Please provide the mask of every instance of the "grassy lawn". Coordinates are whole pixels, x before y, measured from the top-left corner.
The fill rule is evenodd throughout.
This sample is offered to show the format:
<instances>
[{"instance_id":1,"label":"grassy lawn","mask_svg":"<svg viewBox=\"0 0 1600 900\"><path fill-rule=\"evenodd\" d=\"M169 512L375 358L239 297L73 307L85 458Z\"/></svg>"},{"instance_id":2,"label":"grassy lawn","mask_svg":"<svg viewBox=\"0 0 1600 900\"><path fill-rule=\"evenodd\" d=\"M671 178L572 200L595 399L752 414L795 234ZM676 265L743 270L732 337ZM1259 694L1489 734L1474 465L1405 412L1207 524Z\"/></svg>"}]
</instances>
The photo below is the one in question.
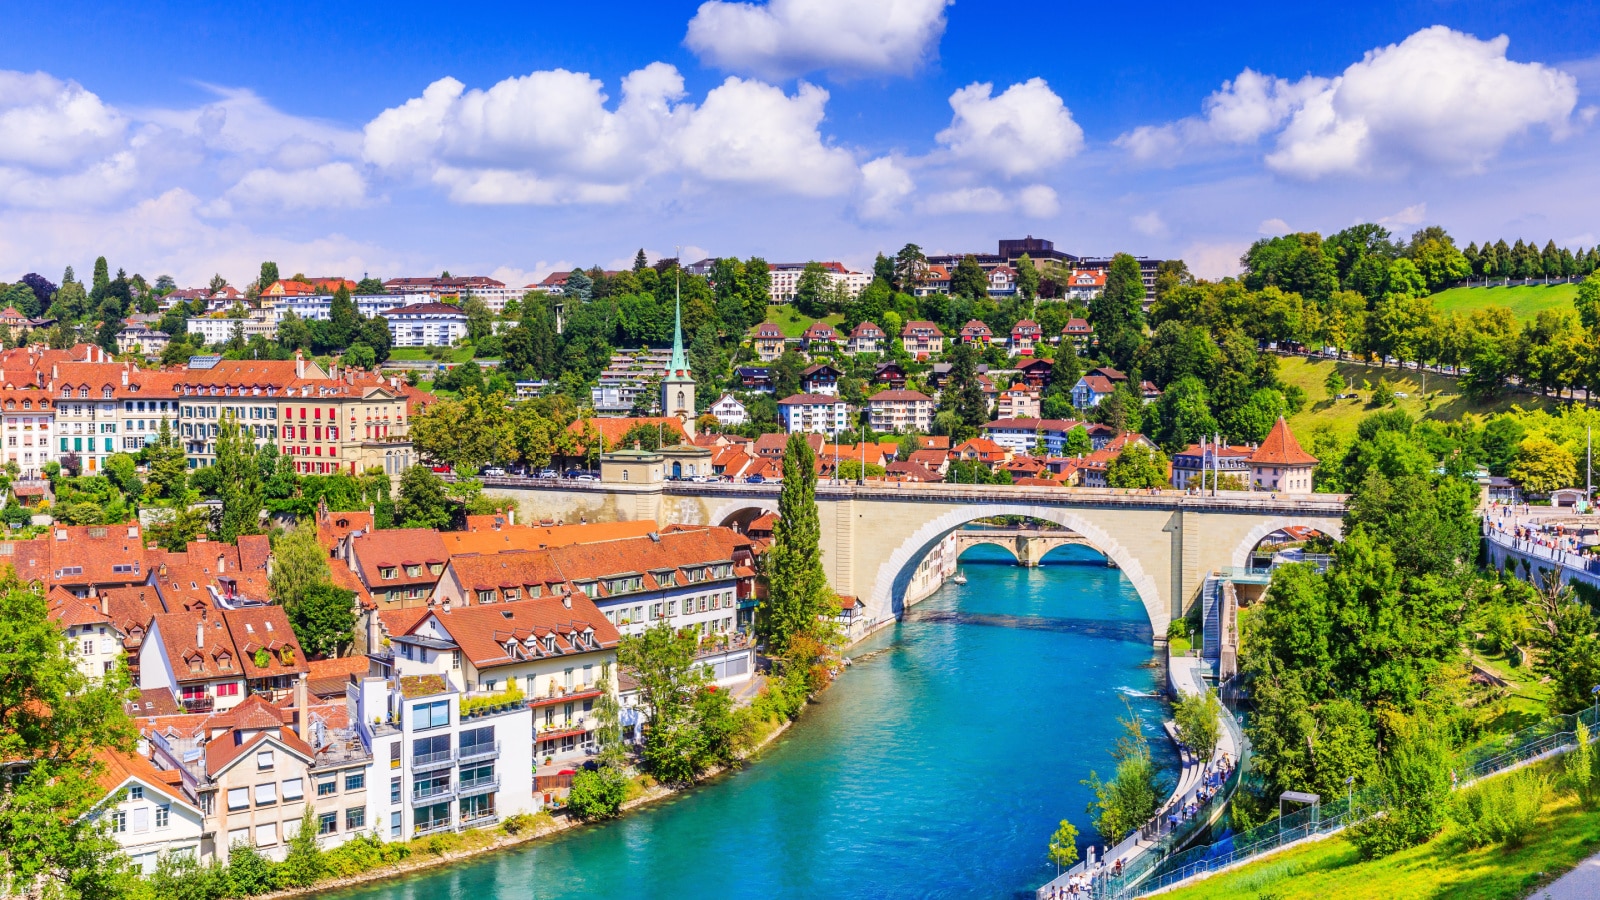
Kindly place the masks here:
<instances>
[{"instance_id":1,"label":"grassy lawn","mask_svg":"<svg viewBox=\"0 0 1600 900\"><path fill-rule=\"evenodd\" d=\"M1545 804L1543 818L1525 845L1517 849L1494 846L1468 850L1456 837L1452 825L1430 843L1379 860L1362 861L1352 844L1338 836L1306 845L1160 896L1176 900L1366 900L1377 897L1386 900L1513 900L1527 896L1600 849L1600 813L1583 811L1571 795L1554 795Z\"/></svg>"},{"instance_id":2,"label":"grassy lawn","mask_svg":"<svg viewBox=\"0 0 1600 900\"><path fill-rule=\"evenodd\" d=\"M1444 313L1459 311L1465 314L1477 309L1496 305L1509 307L1520 322L1532 320L1542 309L1554 307L1572 308L1578 285L1574 284L1497 287L1453 288L1431 295L1436 309Z\"/></svg>"},{"instance_id":3,"label":"grassy lawn","mask_svg":"<svg viewBox=\"0 0 1600 900\"><path fill-rule=\"evenodd\" d=\"M429 348L417 347L392 348L390 359L394 361L410 361L433 362L433 358L429 354ZM450 349L450 355L446 361L457 362L465 362L473 358L473 350L470 344Z\"/></svg>"},{"instance_id":4,"label":"grassy lawn","mask_svg":"<svg viewBox=\"0 0 1600 900\"><path fill-rule=\"evenodd\" d=\"M1375 384L1381 377L1398 393L1407 393L1407 397L1396 399L1395 407L1415 417L1447 421L1457 420L1466 415L1490 415L1507 410L1514 405L1530 408L1554 403L1532 395L1505 392L1488 403L1472 403L1460 394L1454 378L1393 367L1383 368L1357 363L1299 357L1285 357L1280 360L1280 376L1284 383L1302 386L1310 400L1302 411L1290 419L1290 426L1308 448L1313 433L1321 427L1343 435L1353 434L1362 417L1377 410L1366 403L1371 393L1362 387L1364 379ZM1329 369L1335 367L1349 384L1352 378L1360 399L1328 400L1324 383ZM1425 378L1427 395L1422 395Z\"/></svg>"},{"instance_id":5,"label":"grassy lawn","mask_svg":"<svg viewBox=\"0 0 1600 900\"><path fill-rule=\"evenodd\" d=\"M791 338L798 338L814 322L819 320L801 314L790 304L772 304L767 307L766 321L777 323L785 336ZM841 314L832 314L820 320L838 327L843 318Z\"/></svg>"},{"instance_id":6,"label":"grassy lawn","mask_svg":"<svg viewBox=\"0 0 1600 900\"><path fill-rule=\"evenodd\" d=\"M1504 711L1488 728L1491 732L1510 733L1535 724L1551 715L1548 703L1552 689L1525 665L1517 668L1511 667L1503 654L1491 656L1474 652L1473 659L1481 667L1493 672L1510 683Z\"/></svg>"}]
</instances>

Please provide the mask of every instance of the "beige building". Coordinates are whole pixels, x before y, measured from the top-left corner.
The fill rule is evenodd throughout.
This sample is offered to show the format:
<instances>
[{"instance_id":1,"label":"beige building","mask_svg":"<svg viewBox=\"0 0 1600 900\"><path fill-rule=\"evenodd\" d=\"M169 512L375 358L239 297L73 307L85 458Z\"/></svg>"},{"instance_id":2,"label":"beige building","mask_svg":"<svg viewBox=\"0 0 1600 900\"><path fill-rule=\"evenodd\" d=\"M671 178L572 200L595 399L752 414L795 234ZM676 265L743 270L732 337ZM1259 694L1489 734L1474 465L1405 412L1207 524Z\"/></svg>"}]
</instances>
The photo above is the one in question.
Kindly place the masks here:
<instances>
[{"instance_id":1,"label":"beige building","mask_svg":"<svg viewBox=\"0 0 1600 900\"><path fill-rule=\"evenodd\" d=\"M1039 391L1022 384L1018 384L1001 393L997 402L997 419L1018 419L1039 418L1041 414L1041 397Z\"/></svg>"},{"instance_id":2,"label":"beige building","mask_svg":"<svg viewBox=\"0 0 1600 900\"><path fill-rule=\"evenodd\" d=\"M935 404L931 397L916 391L891 389L880 392L869 397L866 402L871 427L875 432L890 433L925 433L931 430L932 421Z\"/></svg>"}]
</instances>

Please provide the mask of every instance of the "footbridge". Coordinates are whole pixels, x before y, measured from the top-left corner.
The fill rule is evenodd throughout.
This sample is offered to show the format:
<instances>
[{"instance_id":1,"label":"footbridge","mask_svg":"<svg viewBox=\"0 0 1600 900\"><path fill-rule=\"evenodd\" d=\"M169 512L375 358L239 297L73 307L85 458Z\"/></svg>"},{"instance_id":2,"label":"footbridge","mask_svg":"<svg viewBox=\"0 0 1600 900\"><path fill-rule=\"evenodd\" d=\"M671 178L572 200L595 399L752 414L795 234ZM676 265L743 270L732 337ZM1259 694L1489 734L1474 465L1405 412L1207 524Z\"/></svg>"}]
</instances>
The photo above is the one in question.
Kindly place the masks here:
<instances>
[{"instance_id":1,"label":"footbridge","mask_svg":"<svg viewBox=\"0 0 1600 900\"><path fill-rule=\"evenodd\" d=\"M1037 567L1046 554L1059 547L1071 545L1087 545L1088 541L1081 535L1061 529L1007 529L986 527L960 530L955 533L957 555L972 547L980 545L991 545L1003 548L1014 556L1020 567Z\"/></svg>"},{"instance_id":2,"label":"footbridge","mask_svg":"<svg viewBox=\"0 0 1600 900\"><path fill-rule=\"evenodd\" d=\"M817 488L822 563L834 590L862 599L870 617L882 620L901 614L912 575L918 563L945 537L972 521L998 516L1027 517L1067 529L1122 570L1139 594L1157 639L1163 639L1169 623L1193 605L1207 573L1230 567L1246 567L1251 550L1267 535L1288 525L1308 526L1336 537L1341 534L1345 495L1297 495L1225 491L1203 496L1176 491L1138 491L1021 486L884 483L859 485L822 483ZM778 509L779 484L697 483L677 481L561 482L511 477L485 477L485 494L514 500L523 521L553 520L562 522L652 520L663 527L673 524L736 526Z\"/></svg>"}]
</instances>

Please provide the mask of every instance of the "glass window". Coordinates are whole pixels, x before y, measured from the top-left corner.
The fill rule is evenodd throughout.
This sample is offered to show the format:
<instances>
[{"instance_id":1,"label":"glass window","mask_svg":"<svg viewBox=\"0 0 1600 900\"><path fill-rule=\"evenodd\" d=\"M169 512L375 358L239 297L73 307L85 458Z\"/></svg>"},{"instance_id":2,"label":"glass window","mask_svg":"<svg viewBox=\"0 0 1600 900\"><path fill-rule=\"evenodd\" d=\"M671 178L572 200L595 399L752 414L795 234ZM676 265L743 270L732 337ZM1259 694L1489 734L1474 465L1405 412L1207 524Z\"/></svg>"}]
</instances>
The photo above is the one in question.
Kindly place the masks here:
<instances>
[{"instance_id":1,"label":"glass window","mask_svg":"<svg viewBox=\"0 0 1600 900\"><path fill-rule=\"evenodd\" d=\"M398 810L390 813L390 839L398 839L401 835L402 814Z\"/></svg>"},{"instance_id":2,"label":"glass window","mask_svg":"<svg viewBox=\"0 0 1600 900\"><path fill-rule=\"evenodd\" d=\"M413 729L423 729L449 725L449 700L443 700L427 703L417 704L413 709Z\"/></svg>"},{"instance_id":3,"label":"glass window","mask_svg":"<svg viewBox=\"0 0 1600 900\"><path fill-rule=\"evenodd\" d=\"M357 831L365 827L365 806L346 809L346 824L345 826L347 831Z\"/></svg>"},{"instance_id":4,"label":"glass window","mask_svg":"<svg viewBox=\"0 0 1600 900\"><path fill-rule=\"evenodd\" d=\"M264 770L271 769L274 764L274 755L272 750L261 751L257 755L257 764L259 770Z\"/></svg>"},{"instance_id":5,"label":"glass window","mask_svg":"<svg viewBox=\"0 0 1600 900\"><path fill-rule=\"evenodd\" d=\"M249 795L249 788L245 787L231 788L228 792L228 810L238 810L247 808L250 804Z\"/></svg>"},{"instance_id":6,"label":"glass window","mask_svg":"<svg viewBox=\"0 0 1600 900\"><path fill-rule=\"evenodd\" d=\"M149 830L149 807L139 807L131 811L130 823L131 831L138 833L142 833Z\"/></svg>"},{"instance_id":7,"label":"glass window","mask_svg":"<svg viewBox=\"0 0 1600 900\"><path fill-rule=\"evenodd\" d=\"M300 777L299 778L285 779L282 783L282 796L285 801L292 801L301 799L303 796L303 781Z\"/></svg>"},{"instance_id":8,"label":"glass window","mask_svg":"<svg viewBox=\"0 0 1600 900\"><path fill-rule=\"evenodd\" d=\"M365 773L360 771L346 773L344 787L346 791L360 790L364 789Z\"/></svg>"},{"instance_id":9,"label":"glass window","mask_svg":"<svg viewBox=\"0 0 1600 900\"><path fill-rule=\"evenodd\" d=\"M144 789L142 785L134 785L129 788L128 800L144 800Z\"/></svg>"},{"instance_id":10,"label":"glass window","mask_svg":"<svg viewBox=\"0 0 1600 900\"><path fill-rule=\"evenodd\" d=\"M401 778L395 777L391 779L390 801L391 805L398 805L401 801Z\"/></svg>"},{"instance_id":11,"label":"glass window","mask_svg":"<svg viewBox=\"0 0 1600 900\"><path fill-rule=\"evenodd\" d=\"M110 816L111 828L114 833L125 833L127 830L127 817L125 812L121 810L117 810L112 812Z\"/></svg>"},{"instance_id":12,"label":"glass window","mask_svg":"<svg viewBox=\"0 0 1600 900\"><path fill-rule=\"evenodd\" d=\"M323 813L318 815L318 835L324 835L331 834L337 832L338 814L335 812Z\"/></svg>"},{"instance_id":13,"label":"glass window","mask_svg":"<svg viewBox=\"0 0 1600 900\"><path fill-rule=\"evenodd\" d=\"M273 782L269 782L255 785L255 801L257 805L270 804L277 802L277 784Z\"/></svg>"},{"instance_id":14,"label":"glass window","mask_svg":"<svg viewBox=\"0 0 1600 900\"><path fill-rule=\"evenodd\" d=\"M269 846L277 843L277 823L258 824L255 829L255 842L257 846Z\"/></svg>"},{"instance_id":15,"label":"glass window","mask_svg":"<svg viewBox=\"0 0 1600 900\"><path fill-rule=\"evenodd\" d=\"M327 775L325 776L319 776L317 782L317 797L331 796L337 794L337 780L335 775Z\"/></svg>"},{"instance_id":16,"label":"glass window","mask_svg":"<svg viewBox=\"0 0 1600 900\"><path fill-rule=\"evenodd\" d=\"M155 821L155 827L158 829L163 829L168 827L170 822L170 806L165 804L156 808Z\"/></svg>"}]
</instances>

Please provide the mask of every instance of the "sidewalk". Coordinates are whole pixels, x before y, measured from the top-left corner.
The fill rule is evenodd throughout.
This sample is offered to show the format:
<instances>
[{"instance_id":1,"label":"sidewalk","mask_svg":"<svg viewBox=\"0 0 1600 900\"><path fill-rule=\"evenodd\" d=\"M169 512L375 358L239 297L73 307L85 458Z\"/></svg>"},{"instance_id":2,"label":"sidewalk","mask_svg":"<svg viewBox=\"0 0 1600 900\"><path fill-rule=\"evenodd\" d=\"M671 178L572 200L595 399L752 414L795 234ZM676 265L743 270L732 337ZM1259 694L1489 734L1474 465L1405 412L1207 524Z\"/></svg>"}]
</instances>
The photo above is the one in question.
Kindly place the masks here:
<instances>
[{"instance_id":1,"label":"sidewalk","mask_svg":"<svg viewBox=\"0 0 1600 900\"><path fill-rule=\"evenodd\" d=\"M1532 895L1530 900L1590 900L1600 896L1600 854L1596 854L1580 863L1576 868L1545 888Z\"/></svg>"}]
</instances>

